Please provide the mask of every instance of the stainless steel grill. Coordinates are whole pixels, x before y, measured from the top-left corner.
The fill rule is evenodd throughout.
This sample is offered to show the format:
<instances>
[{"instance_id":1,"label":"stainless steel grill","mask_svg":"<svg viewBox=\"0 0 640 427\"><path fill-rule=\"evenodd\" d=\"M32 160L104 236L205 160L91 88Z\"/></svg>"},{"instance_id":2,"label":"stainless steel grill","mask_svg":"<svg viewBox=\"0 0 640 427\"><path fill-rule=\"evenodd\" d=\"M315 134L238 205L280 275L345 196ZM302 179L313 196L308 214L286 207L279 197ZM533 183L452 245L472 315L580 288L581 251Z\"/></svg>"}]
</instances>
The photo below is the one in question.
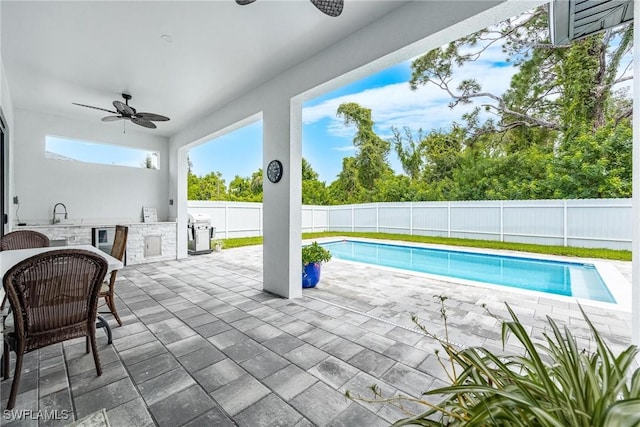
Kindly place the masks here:
<instances>
[{"instance_id":1,"label":"stainless steel grill","mask_svg":"<svg viewBox=\"0 0 640 427\"><path fill-rule=\"evenodd\" d=\"M192 254L202 254L211 252L211 239L215 237L215 227L211 227L211 218L205 214L188 214L188 220L189 236L190 240L189 245L189 252Z\"/></svg>"}]
</instances>

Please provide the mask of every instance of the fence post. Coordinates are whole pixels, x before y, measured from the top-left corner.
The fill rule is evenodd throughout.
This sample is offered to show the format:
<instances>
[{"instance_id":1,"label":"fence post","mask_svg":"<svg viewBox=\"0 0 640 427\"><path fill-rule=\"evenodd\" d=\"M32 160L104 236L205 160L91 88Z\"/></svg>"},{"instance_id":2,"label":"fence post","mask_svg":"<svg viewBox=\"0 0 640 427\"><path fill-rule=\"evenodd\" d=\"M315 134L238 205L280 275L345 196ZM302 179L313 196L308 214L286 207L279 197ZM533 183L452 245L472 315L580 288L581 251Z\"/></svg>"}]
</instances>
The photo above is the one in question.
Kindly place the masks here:
<instances>
[{"instance_id":1,"label":"fence post","mask_svg":"<svg viewBox=\"0 0 640 427\"><path fill-rule=\"evenodd\" d=\"M451 203L450 200L447 204L447 237L451 238Z\"/></svg>"},{"instance_id":2,"label":"fence post","mask_svg":"<svg viewBox=\"0 0 640 427\"><path fill-rule=\"evenodd\" d=\"M314 232L315 230L314 224L315 220L315 213L314 215L315 209L313 205L311 207L312 220L311 223L311 231Z\"/></svg>"},{"instance_id":3,"label":"fence post","mask_svg":"<svg viewBox=\"0 0 640 427\"><path fill-rule=\"evenodd\" d=\"M229 238L228 225L228 202L223 202L225 203L224 208L224 213L225 221L224 219L225 229L225 239L227 239Z\"/></svg>"},{"instance_id":4,"label":"fence post","mask_svg":"<svg viewBox=\"0 0 640 427\"><path fill-rule=\"evenodd\" d=\"M413 235L413 202L409 202L409 206L410 222L409 229L410 233L408 234Z\"/></svg>"},{"instance_id":5,"label":"fence post","mask_svg":"<svg viewBox=\"0 0 640 427\"><path fill-rule=\"evenodd\" d=\"M568 243L568 217L567 200L563 200L563 245L566 247Z\"/></svg>"},{"instance_id":6,"label":"fence post","mask_svg":"<svg viewBox=\"0 0 640 427\"><path fill-rule=\"evenodd\" d=\"M351 224L352 232L356 231L355 230L355 205L352 205L351 208Z\"/></svg>"},{"instance_id":7,"label":"fence post","mask_svg":"<svg viewBox=\"0 0 640 427\"><path fill-rule=\"evenodd\" d=\"M258 228L259 236L262 236L263 234L263 204L261 203L259 207L259 223Z\"/></svg>"},{"instance_id":8,"label":"fence post","mask_svg":"<svg viewBox=\"0 0 640 427\"><path fill-rule=\"evenodd\" d=\"M500 201L500 241L504 243L504 201Z\"/></svg>"},{"instance_id":9,"label":"fence post","mask_svg":"<svg viewBox=\"0 0 640 427\"><path fill-rule=\"evenodd\" d=\"M325 214L325 221L324 228L325 226L325 231L331 231L331 217L330 212L331 212L328 206L326 206L325 208L324 206Z\"/></svg>"},{"instance_id":10,"label":"fence post","mask_svg":"<svg viewBox=\"0 0 640 427\"><path fill-rule=\"evenodd\" d=\"M376 203L376 233L379 233L379 203Z\"/></svg>"}]
</instances>

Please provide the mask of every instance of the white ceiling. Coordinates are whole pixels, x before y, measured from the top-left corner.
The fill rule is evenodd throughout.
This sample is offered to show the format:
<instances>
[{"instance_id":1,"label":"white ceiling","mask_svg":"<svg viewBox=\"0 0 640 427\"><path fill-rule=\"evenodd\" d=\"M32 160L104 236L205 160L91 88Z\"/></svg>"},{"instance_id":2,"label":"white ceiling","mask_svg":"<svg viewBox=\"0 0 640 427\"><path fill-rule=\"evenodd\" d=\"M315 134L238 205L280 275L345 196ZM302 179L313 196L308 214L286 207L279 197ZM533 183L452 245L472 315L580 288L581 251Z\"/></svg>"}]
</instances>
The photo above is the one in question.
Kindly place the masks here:
<instances>
[{"instance_id":1,"label":"white ceiling","mask_svg":"<svg viewBox=\"0 0 640 427\"><path fill-rule=\"evenodd\" d=\"M120 93L127 92L134 96L130 104L139 110L169 116L171 121L158 124L158 129L148 131L159 135L170 136L234 98L271 79L291 67L305 60L406 3L402 1L380 1L346 0L342 16L335 18L327 17L306 0L285 1L259 0L248 6L237 6L234 0L151 2L46 1L42 2L2 0L2 56L14 107L96 122L107 113L72 105L73 102L111 109L113 100L121 100ZM168 44L160 38L162 34L170 35L174 41ZM117 121L103 126L122 126Z\"/></svg>"}]
</instances>

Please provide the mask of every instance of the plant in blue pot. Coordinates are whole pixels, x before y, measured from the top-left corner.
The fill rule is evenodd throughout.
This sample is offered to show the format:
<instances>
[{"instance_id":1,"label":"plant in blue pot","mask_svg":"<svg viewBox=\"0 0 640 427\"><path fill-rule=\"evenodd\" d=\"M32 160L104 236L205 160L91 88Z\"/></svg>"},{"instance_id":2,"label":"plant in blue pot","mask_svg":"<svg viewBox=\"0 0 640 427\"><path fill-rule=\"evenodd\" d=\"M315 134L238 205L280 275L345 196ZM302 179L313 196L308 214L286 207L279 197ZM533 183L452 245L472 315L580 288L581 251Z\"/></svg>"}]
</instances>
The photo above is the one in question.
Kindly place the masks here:
<instances>
[{"instance_id":1,"label":"plant in blue pot","mask_svg":"<svg viewBox=\"0 0 640 427\"><path fill-rule=\"evenodd\" d=\"M314 242L309 245L303 246L302 251L302 262L303 266L302 277L302 284L303 288L312 288L316 286L320 279L321 265L324 262L328 262L331 258L331 253L314 241Z\"/></svg>"}]
</instances>

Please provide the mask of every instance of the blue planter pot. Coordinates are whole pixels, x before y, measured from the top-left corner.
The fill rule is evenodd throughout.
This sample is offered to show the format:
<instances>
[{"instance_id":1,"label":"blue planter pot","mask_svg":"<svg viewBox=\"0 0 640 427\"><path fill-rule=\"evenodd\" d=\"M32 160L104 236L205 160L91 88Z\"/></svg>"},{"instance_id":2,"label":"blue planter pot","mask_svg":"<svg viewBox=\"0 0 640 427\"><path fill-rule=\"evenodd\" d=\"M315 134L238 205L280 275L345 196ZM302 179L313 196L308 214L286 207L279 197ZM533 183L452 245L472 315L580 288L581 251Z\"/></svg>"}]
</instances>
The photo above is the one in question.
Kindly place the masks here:
<instances>
[{"instance_id":1,"label":"blue planter pot","mask_svg":"<svg viewBox=\"0 0 640 427\"><path fill-rule=\"evenodd\" d=\"M302 288L312 288L316 286L320 279L321 269L321 263L311 263L303 266L302 277Z\"/></svg>"}]
</instances>

